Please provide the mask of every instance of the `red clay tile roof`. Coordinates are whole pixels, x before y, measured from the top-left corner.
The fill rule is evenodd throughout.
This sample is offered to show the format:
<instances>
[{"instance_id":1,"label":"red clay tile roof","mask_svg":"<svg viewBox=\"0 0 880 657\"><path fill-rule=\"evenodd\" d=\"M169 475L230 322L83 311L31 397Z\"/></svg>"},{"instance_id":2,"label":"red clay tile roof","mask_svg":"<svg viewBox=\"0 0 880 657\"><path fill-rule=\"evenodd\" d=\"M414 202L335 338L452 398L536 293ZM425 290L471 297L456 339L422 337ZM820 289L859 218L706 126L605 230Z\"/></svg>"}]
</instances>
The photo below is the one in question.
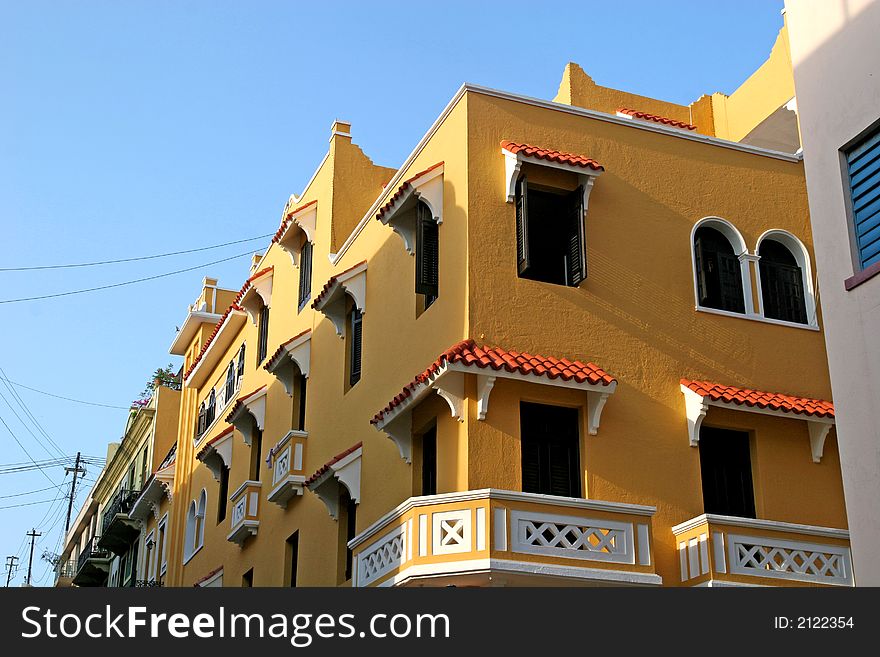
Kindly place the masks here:
<instances>
[{"instance_id":1,"label":"red clay tile roof","mask_svg":"<svg viewBox=\"0 0 880 657\"><path fill-rule=\"evenodd\" d=\"M489 368L496 371L503 369L508 372L547 378L606 386L616 382L616 379L594 364L506 350L499 347L477 346L474 340L468 339L455 345L446 351L425 370L406 386L378 413L371 420L371 424L376 424L382 420L384 416L411 396L416 387L426 382L446 364L458 364L484 369Z\"/></svg>"},{"instance_id":2,"label":"red clay tile roof","mask_svg":"<svg viewBox=\"0 0 880 657\"><path fill-rule=\"evenodd\" d=\"M196 458L200 460L203 455L207 453L208 449L223 438L231 433L235 428L231 425L230 425L209 441L205 443L196 455Z\"/></svg>"},{"instance_id":3,"label":"red clay tile roof","mask_svg":"<svg viewBox=\"0 0 880 657\"><path fill-rule=\"evenodd\" d=\"M426 174L441 166L445 163L441 161L405 180L398 188L395 192L379 210L376 215L376 219L380 219L394 204L404 193L409 186L416 180Z\"/></svg>"},{"instance_id":4,"label":"red clay tile roof","mask_svg":"<svg viewBox=\"0 0 880 657\"><path fill-rule=\"evenodd\" d=\"M225 420L227 423L231 423L231 418L239 411L244 404L244 401L248 399L268 386L264 385L258 388L247 395L239 396L235 403L226 417Z\"/></svg>"},{"instance_id":5,"label":"red clay tile roof","mask_svg":"<svg viewBox=\"0 0 880 657\"><path fill-rule=\"evenodd\" d=\"M522 152L525 156L532 157L562 164L566 164L598 171L604 171L604 167L595 160L584 156L543 148L522 143L518 143L507 140L504 140L500 143L502 148L514 154Z\"/></svg>"},{"instance_id":6,"label":"red clay tile roof","mask_svg":"<svg viewBox=\"0 0 880 657\"><path fill-rule=\"evenodd\" d=\"M358 449L362 447L362 442L359 442L339 454L335 456L322 466L312 475L305 481L305 485L308 486L313 483L328 471L330 467Z\"/></svg>"},{"instance_id":7,"label":"red clay tile roof","mask_svg":"<svg viewBox=\"0 0 880 657\"><path fill-rule=\"evenodd\" d=\"M283 218L279 227L272 239L272 243L278 243L286 231L292 219L293 215L308 207L317 203L317 200L313 200L298 207L291 211Z\"/></svg>"},{"instance_id":8,"label":"red clay tile roof","mask_svg":"<svg viewBox=\"0 0 880 657\"><path fill-rule=\"evenodd\" d=\"M718 401L795 414L830 418L834 418L834 406L830 401L792 396L780 393L764 392L728 386L706 381L696 381L683 378L680 383L700 395L707 396L714 401Z\"/></svg>"},{"instance_id":9,"label":"red clay tile roof","mask_svg":"<svg viewBox=\"0 0 880 657\"><path fill-rule=\"evenodd\" d=\"M317 309L318 305L331 290L337 282L339 278L359 267L366 264L367 260L364 260L333 276L325 284L320 292L316 297L311 306L313 309Z\"/></svg>"},{"instance_id":10,"label":"red clay tile roof","mask_svg":"<svg viewBox=\"0 0 880 657\"><path fill-rule=\"evenodd\" d=\"M232 310L243 312L244 310L239 304L252 282L266 273L273 270L275 266L269 266L257 272L248 278L229 307L228 307L215 326L211 334L204 344L196 358L183 376L183 380L186 380L199 363L223 325Z\"/></svg>"},{"instance_id":11,"label":"red clay tile roof","mask_svg":"<svg viewBox=\"0 0 880 657\"><path fill-rule=\"evenodd\" d=\"M194 581L193 588L199 588L202 583L210 579L215 575L223 570L223 566L219 566L211 571L207 574L195 582Z\"/></svg>"},{"instance_id":12,"label":"red clay tile roof","mask_svg":"<svg viewBox=\"0 0 880 657\"><path fill-rule=\"evenodd\" d=\"M637 119L641 119L692 131L697 130L696 126L688 123L657 115L626 108L618 108L617 112L625 114Z\"/></svg>"},{"instance_id":13,"label":"red clay tile roof","mask_svg":"<svg viewBox=\"0 0 880 657\"><path fill-rule=\"evenodd\" d=\"M311 329L306 329L280 345L278 348L268 360L264 366L265 370L269 371L275 362L282 354L284 350L284 347L307 334L311 332Z\"/></svg>"}]
</instances>

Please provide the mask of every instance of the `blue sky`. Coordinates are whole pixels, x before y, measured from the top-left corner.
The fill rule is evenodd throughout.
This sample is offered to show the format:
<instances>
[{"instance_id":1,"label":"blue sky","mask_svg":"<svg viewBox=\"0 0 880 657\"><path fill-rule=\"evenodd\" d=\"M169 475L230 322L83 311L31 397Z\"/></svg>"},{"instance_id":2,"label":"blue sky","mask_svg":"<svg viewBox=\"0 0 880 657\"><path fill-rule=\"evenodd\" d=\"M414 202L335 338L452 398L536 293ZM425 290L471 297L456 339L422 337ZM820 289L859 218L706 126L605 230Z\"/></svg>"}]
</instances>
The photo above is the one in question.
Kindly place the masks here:
<instances>
[{"instance_id":1,"label":"blue sky","mask_svg":"<svg viewBox=\"0 0 880 657\"><path fill-rule=\"evenodd\" d=\"M732 92L767 56L782 22L782 0L744 0L722 3L680 1L578 2L312 2L153 1L149 2L28 2L0 3L0 268L105 260L188 249L273 233L288 195L300 192L326 150L331 121L338 117L352 122L354 139L377 164L397 167L464 81L549 99L553 97L567 61L577 61L599 84L686 104L711 91ZM0 366L11 381L58 395L127 408L156 368L175 361L166 351L205 275L218 276L223 287L238 288L246 277L247 257L182 274L118 289L32 302L0 304ZM0 384L0 416L36 461L58 456L42 430L65 452L102 456L123 430L127 411L72 403L16 387L16 392L41 427L35 425L4 384ZM25 532L34 526L43 533L35 553L56 549L64 521L64 471L56 465L41 472L0 473L0 564L11 554L22 558L13 585L23 582L27 558ZM0 271L0 301L104 285L177 270L263 248L267 239L204 252L114 266L25 272ZM0 465L29 461L9 431L0 423ZM36 560L33 574L38 585L53 583L45 563Z\"/></svg>"}]
</instances>

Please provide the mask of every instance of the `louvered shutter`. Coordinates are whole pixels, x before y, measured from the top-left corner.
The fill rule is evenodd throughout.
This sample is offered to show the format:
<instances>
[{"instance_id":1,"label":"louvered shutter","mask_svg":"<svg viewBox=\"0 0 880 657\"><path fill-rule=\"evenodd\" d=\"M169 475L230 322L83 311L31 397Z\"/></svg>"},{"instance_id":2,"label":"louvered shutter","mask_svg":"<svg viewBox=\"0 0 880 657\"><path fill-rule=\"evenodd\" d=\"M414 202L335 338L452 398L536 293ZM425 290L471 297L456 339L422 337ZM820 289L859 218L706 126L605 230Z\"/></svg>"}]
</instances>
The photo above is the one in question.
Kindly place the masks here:
<instances>
[{"instance_id":1,"label":"louvered shutter","mask_svg":"<svg viewBox=\"0 0 880 657\"><path fill-rule=\"evenodd\" d=\"M522 458L522 492L542 493L541 486L541 445L539 441L528 438L524 436L521 442Z\"/></svg>"},{"instance_id":2,"label":"louvered shutter","mask_svg":"<svg viewBox=\"0 0 880 657\"><path fill-rule=\"evenodd\" d=\"M312 244L306 240L302 247L300 255L300 267L299 294L298 305L301 307L310 296L311 292L312 258Z\"/></svg>"},{"instance_id":3,"label":"louvered shutter","mask_svg":"<svg viewBox=\"0 0 880 657\"><path fill-rule=\"evenodd\" d=\"M846 155L850 186L853 220L860 265L863 269L880 261L880 131L876 131L863 141L848 151Z\"/></svg>"},{"instance_id":4,"label":"louvered shutter","mask_svg":"<svg viewBox=\"0 0 880 657\"><path fill-rule=\"evenodd\" d=\"M564 442L550 439L547 444L548 456L549 494L569 497L578 496L579 491L574 490L577 483L573 476L572 448L568 441Z\"/></svg>"},{"instance_id":5,"label":"louvered shutter","mask_svg":"<svg viewBox=\"0 0 880 657\"><path fill-rule=\"evenodd\" d=\"M695 239L695 266L697 275L698 293L698 297L700 305L706 305L708 301L709 296L706 252L701 238Z\"/></svg>"},{"instance_id":6,"label":"louvered shutter","mask_svg":"<svg viewBox=\"0 0 880 657\"><path fill-rule=\"evenodd\" d=\"M744 313L744 303L741 265L737 256L723 253L716 253L719 266L722 309L740 313Z\"/></svg>"},{"instance_id":7,"label":"louvered shutter","mask_svg":"<svg viewBox=\"0 0 880 657\"><path fill-rule=\"evenodd\" d=\"M517 255L518 271L520 275L526 273L530 266L529 253L528 214L527 182L525 175L517 181L516 190L516 223Z\"/></svg>"},{"instance_id":8,"label":"louvered shutter","mask_svg":"<svg viewBox=\"0 0 880 657\"><path fill-rule=\"evenodd\" d=\"M584 236L583 186L580 186L568 196L567 208L566 281L569 286L577 287L586 277L585 241Z\"/></svg>"},{"instance_id":9,"label":"louvered shutter","mask_svg":"<svg viewBox=\"0 0 880 657\"><path fill-rule=\"evenodd\" d=\"M416 293L434 297L438 296L439 268L439 228L427 205L420 202L417 206L416 228L417 232L416 241Z\"/></svg>"},{"instance_id":10,"label":"louvered shutter","mask_svg":"<svg viewBox=\"0 0 880 657\"><path fill-rule=\"evenodd\" d=\"M362 317L361 313L357 308L353 308L351 315L351 327L350 364L350 385L354 385L360 380L361 376L362 340Z\"/></svg>"}]
</instances>

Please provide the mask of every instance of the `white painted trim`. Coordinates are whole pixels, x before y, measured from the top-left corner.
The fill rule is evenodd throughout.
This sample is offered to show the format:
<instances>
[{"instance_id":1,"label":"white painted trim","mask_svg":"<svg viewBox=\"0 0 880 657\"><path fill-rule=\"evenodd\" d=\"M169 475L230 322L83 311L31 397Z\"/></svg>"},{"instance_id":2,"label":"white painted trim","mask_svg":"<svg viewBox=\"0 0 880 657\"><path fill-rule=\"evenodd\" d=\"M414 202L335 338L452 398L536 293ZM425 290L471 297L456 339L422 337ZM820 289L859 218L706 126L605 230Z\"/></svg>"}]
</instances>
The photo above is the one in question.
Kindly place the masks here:
<instances>
[{"instance_id":1,"label":"white painted trim","mask_svg":"<svg viewBox=\"0 0 880 657\"><path fill-rule=\"evenodd\" d=\"M366 279L367 263L365 262L344 273L336 276L335 282L322 299L315 304L315 309L323 314L332 321L337 334L340 338L344 338L346 313L344 300L346 294L350 295L355 305L363 315L366 311Z\"/></svg>"},{"instance_id":2,"label":"white painted trim","mask_svg":"<svg viewBox=\"0 0 880 657\"><path fill-rule=\"evenodd\" d=\"M274 269L270 269L259 277L249 282L246 290L239 300L239 304L247 313L254 326L258 325L259 316L263 306L271 309L271 297L274 273Z\"/></svg>"},{"instance_id":3,"label":"white painted trim","mask_svg":"<svg viewBox=\"0 0 880 657\"><path fill-rule=\"evenodd\" d=\"M708 308L697 305L694 309L699 312L709 313L733 318L760 322L804 330L819 331L820 327L807 324L802 324L769 318L758 315L747 315L718 309Z\"/></svg>"},{"instance_id":4,"label":"white painted trim","mask_svg":"<svg viewBox=\"0 0 880 657\"><path fill-rule=\"evenodd\" d=\"M289 397L293 396L294 379L288 365L295 364L303 376L308 379L310 371L311 330L295 340L282 346L283 351L271 365L266 369L280 381Z\"/></svg>"},{"instance_id":5,"label":"white painted trim","mask_svg":"<svg viewBox=\"0 0 880 657\"><path fill-rule=\"evenodd\" d=\"M649 122L634 121L601 112L494 89L478 85L465 83L458 90L388 183L386 189L396 189L402 181L403 176L463 97L469 92L601 121L637 129L737 151L795 163L803 158L781 152L685 131ZM375 215L386 197L386 191L382 192L336 253L331 255L330 260L333 265L338 263L367 224ZM318 174L316 170L306 189ZM323 165L323 159L318 171ZM329 151L324 159L329 156Z\"/></svg>"},{"instance_id":6,"label":"white painted trim","mask_svg":"<svg viewBox=\"0 0 880 657\"><path fill-rule=\"evenodd\" d=\"M173 355L184 356L200 324L205 323L216 325L223 316L219 314L199 311L190 311L176 335L168 351Z\"/></svg>"},{"instance_id":7,"label":"white painted trim","mask_svg":"<svg viewBox=\"0 0 880 657\"><path fill-rule=\"evenodd\" d=\"M416 229L415 216L408 212L414 207L414 203L408 203L411 198L424 202L438 225L443 223L443 180L444 164L440 165L408 183L408 187L403 192L399 198L394 201L381 217L377 217L382 224L389 226L403 240L406 251L411 255L415 254ZM395 194L399 191L400 187L392 189L386 188L386 198Z\"/></svg>"},{"instance_id":8,"label":"white painted trim","mask_svg":"<svg viewBox=\"0 0 880 657\"><path fill-rule=\"evenodd\" d=\"M361 447L329 466L328 470L316 480L306 486L320 498L327 508L330 515L334 520L338 520L339 514L339 485L345 486L352 500L356 503L360 503L361 489L361 464L363 448Z\"/></svg>"},{"instance_id":9,"label":"white painted trim","mask_svg":"<svg viewBox=\"0 0 880 657\"><path fill-rule=\"evenodd\" d=\"M672 527L673 534L677 536L708 523L717 525L737 527L768 531L803 534L846 540L850 540L848 530L759 519L744 518L711 514L702 514L696 517Z\"/></svg>"},{"instance_id":10,"label":"white painted trim","mask_svg":"<svg viewBox=\"0 0 880 657\"><path fill-rule=\"evenodd\" d=\"M703 308L700 304L696 267L695 238L697 230L702 227L709 227L719 231L727 238L735 254L739 258L741 270L741 276L744 300L745 316L751 316L756 315L753 299L751 280L748 248L745 240L740 232L730 221L718 216L706 216L697 221L693 226L690 233L690 247L692 271L692 277L695 305L698 310ZM740 317L744 314L726 311L721 311L727 314Z\"/></svg>"},{"instance_id":11,"label":"white painted trim","mask_svg":"<svg viewBox=\"0 0 880 657\"><path fill-rule=\"evenodd\" d=\"M805 307L808 326L818 330L818 314L811 263L809 252L803 242L792 233L782 229L770 229L761 234L755 246L755 254L759 253L762 242L766 239L770 239L781 244L790 251L801 269L805 300ZM757 291L758 301L760 305L759 312L763 319L779 322L783 321L765 317L765 312L763 308L762 285L760 271L760 266L756 271ZM799 326L803 325L791 322L782 322L787 325L792 324Z\"/></svg>"},{"instance_id":12,"label":"white painted trim","mask_svg":"<svg viewBox=\"0 0 880 657\"><path fill-rule=\"evenodd\" d=\"M248 413L251 416L255 425L260 431L264 431L266 408L266 403L268 386L264 385L259 389L251 393L245 397L241 397L236 401L242 404L235 414L229 421L242 435L245 443L250 447L251 441L250 427L243 420Z\"/></svg>"},{"instance_id":13,"label":"white painted trim","mask_svg":"<svg viewBox=\"0 0 880 657\"><path fill-rule=\"evenodd\" d=\"M629 521L621 521L566 515L517 509L511 509L510 514L511 536L510 552L591 561L596 561L634 565L636 560L633 522ZM527 542L527 528L524 523L531 523L539 528L551 525L568 525L576 527L582 526L602 530L612 530L616 539L615 551L590 550L593 544L585 543L586 549L581 550L563 547L535 545ZM541 534L539 530L531 535Z\"/></svg>"},{"instance_id":14,"label":"white painted trim","mask_svg":"<svg viewBox=\"0 0 880 657\"><path fill-rule=\"evenodd\" d=\"M261 488L262 486L262 482L253 480L246 480L229 496L229 500L232 501L238 498L243 491L248 487Z\"/></svg>"},{"instance_id":15,"label":"white painted trim","mask_svg":"<svg viewBox=\"0 0 880 657\"><path fill-rule=\"evenodd\" d=\"M183 382L183 386L191 388L200 388L216 364L212 359L213 354L223 354L232 343L245 323L247 316L245 311L231 309L225 320L218 330L211 342L194 369L190 372L188 377Z\"/></svg>"},{"instance_id":16,"label":"white painted trim","mask_svg":"<svg viewBox=\"0 0 880 657\"><path fill-rule=\"evenodd\" d=\"M659 575L615 570L567 566L498 559L476 559L416 565L405 569L394 576L380 583L379 587L387 587L405 584L411 580L444 578L483 574L487 575L500 574L563 578L585 582L647 586L662 586L662 579Z\"/></svg>"},{"instance_id":17,"label":"white painted trim","mask_svg":"<svg viewBox=\"0 0 880 657\"><path fill-rule=\"evenodd\" d=\"M505 199L507 203L514 203L516 196L516 185L519 180L522 164L529 164L558 169L575 174L578 178L579 185L583 186L583 206L584 218L586 218L590 194L596 178L602 173L604 169L596 170L547 160L529 155L522 151L514 153L503 147L501 151L505 158Z\"/></svg>"},{"instance_id":18,"label":"white painted trim","mask_svg":"<svg viewBox=\"0 0 880 657\"><path fill-rule=\"evenodd\" d=\"M289 212L286 205L282 222L288 222L276 243L288 254L294 267L299 267L299 260L302 244L301 246L300 232L304 236L306 241L314 244L316 234L318 203L314 201L307 204L298 210L294 209Z\"/></svg>"},{"instance_id":19,"label":"white painted trim","mask_svg":"<svg viewBox=\"0 0 880 657\"><path fill-rule=\"evenodd\" d=\"M350 549L356 547L377 533L395 517L406 513L415 508L450 503L459 503L487 499L502 500L528 503L545 504L557 507L599 511L651 517L656 511L656 507L643 505L576 498L572 498L487 488L477 490L456 492L425 496L415 496L409 498L379 518L349 542Z\"/></svg>"},{"instance_id":20,"label":"white painted trim","mask_svg":"<svg viewBox=\"0 0 880 657\"><path fill-rule=\"evenodd\" d=\"M221 582L224 572L222 568L219 571L210 577L198 583L198 588L203 588L212 587L216 581L221 580Z\"/></svg>"},{"instance_id":21,"label":"white painted trim","mask_svg":"<svg viewBox=\"0 0 880 657\"><path fill-rule=\"evenodd\" d=\"M771 578L786 581L797 581L842 586L854 586L850 548L844 546L784 540L772 537L747 535L727 534L730 573L736 575ZM837 576L803 573L794 571L783 571L746 566L739 563L738 549L742 544L751 545L759 544L770 549L780 548L784 550L799 551L834 555L839 558L843 575Z\"/></svg>"}]
</instances>

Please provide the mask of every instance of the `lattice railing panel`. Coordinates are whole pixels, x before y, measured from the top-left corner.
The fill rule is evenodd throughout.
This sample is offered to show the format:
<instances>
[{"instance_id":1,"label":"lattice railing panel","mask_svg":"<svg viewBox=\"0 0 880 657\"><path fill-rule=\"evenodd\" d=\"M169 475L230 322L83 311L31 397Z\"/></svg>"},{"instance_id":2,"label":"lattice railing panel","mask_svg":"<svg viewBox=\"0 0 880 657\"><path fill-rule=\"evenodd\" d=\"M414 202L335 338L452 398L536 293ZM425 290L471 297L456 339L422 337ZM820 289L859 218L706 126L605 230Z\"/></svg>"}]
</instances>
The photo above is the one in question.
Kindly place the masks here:
<instances>
[{"instance_id":1,"label":"lattice railing panel","mask_svg":"<svg viewBox=\"0 0 880 657\"><path fill-rule=\"evenodd\" d=\"M833 584L850 584L852 579L851 574L849 549L839 546L812 544L751 537L728 535L729 555L732 573L792 580Z\"/></svg>"},{"instance_id":2,"label":"lattice railing panel","mask_svg":"<svg viewBox=\"0 0 880 657\"><path fill-rule=\"evenodd\" d=\"M360 554L358 558L358 570L357 574L359 586L365 586L402 565L406 559L406 542L407 538L405 525L400 527L379 540L376 544Z\"/></svg>"},{"instance_id":3,"label":"lattice railing panel","mask_svg":"<svg viewBox=\"0 0 880 657\"><path fill-rule=\"evenodd\" d=\"M568 558L626 563L634 563L633 526L629 523L538 513L511 511L511 529L512 549L516 552L550 555Z\"/></svg>"}]
</instances>

